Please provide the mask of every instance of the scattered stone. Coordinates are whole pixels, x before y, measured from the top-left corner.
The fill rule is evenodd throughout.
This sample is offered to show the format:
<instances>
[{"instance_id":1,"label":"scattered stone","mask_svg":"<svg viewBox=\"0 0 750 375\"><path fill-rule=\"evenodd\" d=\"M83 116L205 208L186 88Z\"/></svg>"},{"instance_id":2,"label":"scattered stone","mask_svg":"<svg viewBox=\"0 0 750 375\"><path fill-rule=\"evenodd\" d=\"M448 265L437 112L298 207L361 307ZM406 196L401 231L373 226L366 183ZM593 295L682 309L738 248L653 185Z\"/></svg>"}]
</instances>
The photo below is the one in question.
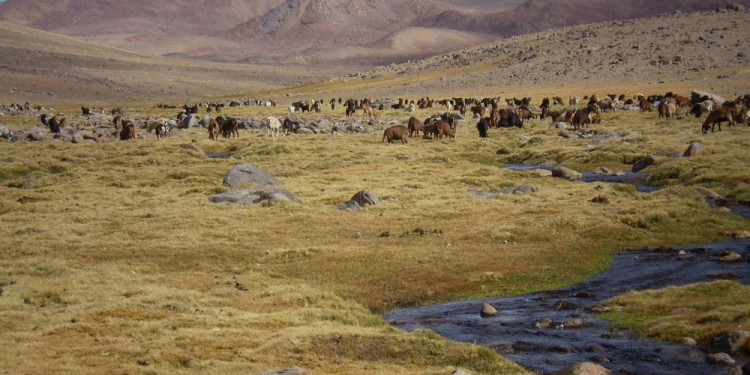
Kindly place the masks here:
<instances>
[{"instance_id":1,"label":"scattered stone","mask_svg":"<svg viewBox=\"0 0 750 375\"><path fill-rule=\"evenodd\" d=\"M722 195L710 189L700 186L695 186L691 187L697 192L705 197L715 199L722 198Z\"/></svg>"},{"instance_id":2,"label":"scattered stone","mask_svg":"<svg viewBox=\"0 0 750 375\"><path fill-rule=\"evenodd\" d=\"M466 370L462 369L457 369L450 375L472 375L472 373Z\"/></svg>"},{"instance_id":3,"label":"scattered stone","mask_svg":"<svg viewBox=\"0 0 750 375\"><path fill-rule=\"evenodd\" d=\"M727 371L726 375L744 375L750 373L750 372L743 372L743 368L741 366L737 365L738 366L734 366Z\"/></svg>"},{"instance_id":4,"label":"scattered stone","mask_svg":"<svg viewBox=\"0 0 750 375\"><path fill-rule=\"evenodd\" d=\"M714 338L712 345L715 349L725 352L736 353L741 352L747 343L748 339L750 339L750 331L746 330L737 330L729 333L720 335Z\"/></svg>"},{"instance_id":5,"label":"scattered stone","mask_svg":"<svg viewBox=\"0 0 750 375\"><path fill-rule=\"evenodd\" d=\"M299 202L299 199L291 193L283 189L275 189L267 185L251 189L233 192L215 194L208 196L209 201L216 203L230 203L243 206L252 206L262 204L272 205L279 201Z\"/></svg>"},{"instance_id":6,"label":"scattered stone","mask_svg":"<svg viewBox=\"0 0 750 375\"><path fill-rule=\"evenodd\" d=\"M734 239L746 239L750 238L750 231L744 230L742 231L728 231L722 232L722 236L723 235L730 237Z\"/></svg>"},{"instance_id":7,"label":"scattered stone","mask_svg":"<svg viewBox=\"0 0 750 375\"><path fill-rule=\"evenodd\" d=\"M598 363L606 363L611 361L607 358L603 356L599 355L589 358L591 360Z\"/></svg>"},{"instance_id":8,"label":"scattered stone","mask_svg":"<svg viewBox=\"0 0 750 375\"><path fill-rule=\"evenodd\" d=\"M590 202L594 203L603 204L608 204L610 203L607 197L602 196L598 196L590 200Z\"/></svg>"},{"instance_id":9,"label":"scattered stone","mask_svg":"<svg viewBox=\"0 0 750 375\"><path fill-rule=\"evenodd\" d=\"M550 318L544 318L535 323L535 328L540 329L545 329L549 328L553 325L554 321Z\"/></svg>"},{"instance_id":10,"label":"scattered stone","mask_svg":"<svg viewBox=\"0 0 750 375\"><path fill-rule=\"evenodd\" d=\"M585 327L585 323L579 319L573 319L571 320L565 321L563 324L563 328L568 329L579 329Z\"/></svg>"},{"instance_id":11,"label":"scattered stone","mask_svg":"<svg viewBox=\"0 0 750 375\"><path fill-rule=\"evenodd\" d=\"M567 301L563 300L559 300L552 306L553 310L558 310L556 311L563 310L567 310L573 308L572 304Z\"/></svg>"},{"instance_id":12,"label":"scattered stone","mask_svg":"<svg viewBox=\"0 0 750 375\"><path fill-rule=\"evenodd\" d=\"M575 350L568 346L558 345L550 348L551 351L568 354L571 353L575 352Z\"/></svg>"},{"instance_id":13,"label":"scattered stone","mask_svg":"<svg viewBox=\"0 0 750 375\"><path fill-rule=\"evenodd\" d=\"M486 303L483 303L480 313L481 318L482 317L491 317L499 315L497 309L490 305Z\"/></svg>"},{"instance_id":14,"label":"scattered stone","mask_svg":"<svg viewBox=\"0 0 750 375\"><path fill-rule=\"evenodd\" d=\"M553 175L553 172L550 170L548 169L538 168L530 171L532 173L534 173L541 177L549 177Z\"/></svg>"},{"instance_id":15,"label":"scattered stone","mask_svg":"<svg viewBox=\"0 0 750 375\"><path fill-rule=\"evenodd\" d=\"M679 361L692 361L705 360L705 356L704 352L696 348L687 346L669 346L671 347L661 348L660 353L664 356L672 360Z\"/></svg>"},{"instance_id":16,"label":"scattered stone","mask_svg":"<svg viewBox=\"0 0 750 375\"><path fill-rule=\"evenodd\" d=\"M381 239L382 238L386 238L390 236L390 232L389 231L385 231L380 234Z\"/></svg>"},{"instance_id":17,"label":"scattered stone","mask_svg":"<svg viewBox=\"0 0 750 375\"><path fill-rule=\"evenodd\" d=\"M565 178L570 180L582 178L582 174L574 170L561 166L555 166L552 170L552 177L558 177Z\"/></svg>"},{"instance_id":18,"label":"scattered stone","mask_svg":"<svg viewBox=\"0 0 750 375\"><path fill-rule=\"evenodd\" d=\"M707 355L706 359L707 363L711 364L715 364L728 365L730 366L735 364L735 360L730 356L726 353L714 353Z\"/></svg>"},{"instance_id":19,"label":"scattered stone","mask_svg":"<svg viewBox=\"0 0 750 375\"><path fill-rule=\"evenodd\" d=\"M342 211L346 211L348 210L354 212L358 211L362 208L361 207L358 202L352 201L348 201L336 207L336 209Z\"/></svg>"},{"instance_id":20,"label":"scattered stone","mask_svg":"<svg viewBox=\"0 0 750 375\"><path fill-rule=\"evenodd\" d=\"M138 365L143 366L149 366L150 364L150 362L146 360L138 360L137 363Z\"/></svg>"},{"instance_id":21,"label":"scattered stone","mask_svg":"<svg viewBox=\"0 0 750 375\"><path fill-rule=\"evenodd\" d=\"M706 150L705 146L702 143L698 142L694 142L689 145L689 146L685 151L682 156L685 157L689 157L696 156L696 155L704 153Z\"/></svg>"},{"instance_id":22,"label":"scattered stone","mask_svg":"<svg viewBox=\"0 0 750 375\"><path fill-rule=\"evenodd\" d=\"M367 190L363 190L356 193L350 200L358 203L362 207L368 205L377 205L381 203L381 201L379 197L373 193Z\"/></svg>"},{"instance_id":23,"label":"scattered stone","mask_svg":"<svg viewBox=\"0 0 750 375\"><path fill-rule=\"evenodd\" d=\"M607 350L605 347L600 344L596 343L587 343L584 349L588 352L592 352L596 353L601 352L606 352Z\"/></svg>"},{"instance_id":24,"label":"scattered stone","mask_svg":"<svg viewBox=\"0 0 750 375\"><path fill-rule=\"evenodd\" d=\"M656 162L656 157L652 156L648 156L639 160L634 163L632 168L632 172L638 172L642 170L647 168L652 165Z\"/></svg>"},{"instance_id":25,"label":"scattered stone","mask_svg":"<svg viewBox=\"0 0 750 375\"><path fill-rule=\"evenodd\" d=\"M720 261L725 262L738 262L742 260L742 256L739 254L735 252L730 252L729 254L725 255L720 258Z\"/></svg>"},{"instance_id":26,"label":"scattered stone","mask_svg":"<svg viewBox=\"0 0 750 375\"><path fill-rule=\"evenodd\" d=\"M558 375L612 375L611 371L600 365L590 362L582 362L570 366L561 371L556 374Z\"/></svg>"},{"instance_id":27,"label":"scattered stone","mask_svg":"<svg viewBox=\"0 0 750 375\"><path fill-rule=\"evenodd\" d=\"M192 151L201 154L205 154L201 148L194 144L181 144L180 147L189 151Z\"/></svg>"},{"instance_id":28,"label":"scattered stone","mask_svg":"<svg viewBox=\"0 0 750 375\"><path fill-rule=\"evenodd\" d=\"M291 368L271 371L260 373L257 375L310 375L310 373L305 369L297 367L293 367L295 368Z\"/></svg>"},{"instance_id":29,"label":"scattered stone","mask_svg":"<svg viewBox=\"0 0 750 375\"><path fill-rule=\"evenodd\" d=\"M355 239L358 239L362 237L361 232L356 232L353 234L353 238Z\"/></svg>"},{"instance_id":30,"label":"scattered stone","mask_svg":"<svg viewBox=\"0 0 750 375\"><path fill-rule=\"evenodd\" d=\"M283 183L266 172L250 164L240 164L233 167L224 178L223 183L233 188L238 188L246 184L269 185L277 185Z\"/></svg>"}]
</instances>

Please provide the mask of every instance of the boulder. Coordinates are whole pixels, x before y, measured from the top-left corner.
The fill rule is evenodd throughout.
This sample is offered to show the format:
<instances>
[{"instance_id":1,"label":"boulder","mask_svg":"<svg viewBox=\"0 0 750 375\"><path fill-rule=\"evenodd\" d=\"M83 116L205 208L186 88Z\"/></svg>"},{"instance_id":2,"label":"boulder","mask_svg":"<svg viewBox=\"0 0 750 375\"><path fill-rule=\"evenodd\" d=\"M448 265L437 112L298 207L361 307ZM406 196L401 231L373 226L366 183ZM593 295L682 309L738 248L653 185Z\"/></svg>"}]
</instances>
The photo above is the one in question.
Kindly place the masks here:
<instances>
[{"instance_id":1,"label":"boulder","mask_svg":"<svg viewBox=\"0 0 750 375\"><path fill-rule=\"evenodd\" d=\"M632 168L632 172L638 172L642 170L647 168L652 165L656 162L656 158L653 156L648 156L639 160L634 163Z\"/></svg>"},{"instance_id":2,"label":"boulder","mask_svg":"<svg viewBox=\"0 0 750 375\"><path fill-rule=\"evenodd\" d=\"M355 212L360 210L361 206L355 201L348 201L336 207L337 210L344 211L351 211Z\"/></svg>"},{"instance_id":3,"label":"boulder","mask_svg":"<svg viewBox=\"0 0 750 375\"><path fill-rule=\"evenodd\" d=\"M246 184L267 185L277 185L283 183L266 172L250 164L240 164L233 167L224 178L223 183L233 188L238 188Z\"/></svg>"},{"instance_id":4,"label":"boulder","mask_svg":"<svg viewBox=\"0 0 750 375\"><path fill-rule=\"evenodd\" d=\"M718 350L732 353L736 353L741 352L742 348L746 346L748 339L750 339L750 331L746 330L737 330L729 333L720 335L713 339L713 347Z\"/></svg>"},{"instance_id":5,"label":"boulder","mask_svg":"<svg viewBox=\"0 0 750 375\"><path fill-rule=\"evenodd\" d=\"M381 201L379 197L373 193L367 190L361 190L354 195L350 200L358 203L362 207L368 205L377 205L381 203Z\"/></svg>"},{"instance_id":6,"label":"boulder","mask_svg":"<svg viewBox=\"0 0 750 375\"><path fill-rule=\"evenodd\" d=\"M735 364L735 360L730 356L726 353L713 353L706 356L706 361L710 364L721 364L730 366Z\"/></svg>"},{"instance_id":7,"label":"boulder","mask_svg":"<svg viewBox=\"0 0 750 375\"><path fill-rule=\"evenodd\" d=\"M208 200L214 203L228 203L245 206L254 206L260 204L272 205L280 201L284 201L299 202L299 199L291 193L283 189L274 189L267 185L247 190L209 195Z\"/></svg>"},{"instance_id":8,"label":"boulder","mask_svg":"<svg viewBox=\"0 0 750 375\"><path fill-rule=\"evenodd\" d=\"M725 262L738 262L742 260L742 256L739 254L735 252L730 252L729 254L725 255L720 258L720 261Z\"/></svg>"},{"instance_id":9,"label":"boulder","mask_svg":"<svg viewBox=\"0 0 750 375\"><path fill-rule=\"evenodd\" d=\"M606 368L600 365L590 362L582 362L570 366L561 371L556 374L559 375L611 375L612 373Z\"/></svg>"},{"instance_id":10,"label":"boulder","mask_svg":"<svg viewBox=\"0 0 750 375\"><path fill-rule=\"evenodd\" d=\"M699 154L704 153L706 150L705 146L702 143L698 142L692 142L685 151L682 156L684 157L688 157L695 156Z\"/></svg>"},{"instance_id":11,"label":"boulder","mask_svg":"<svg viewBox=\"0 0 750 375\"><path fill-rule=\"evenodd\" d=\"M201 148L194 144L181 144L180 147L189 151L192 151L200 154L204 154L203 150Z\"/></svg>"},{"instance_id":12,"label":"boulder","mask_svg":"<svg viewBox=\"0 0 750 375\"><path fill-rule=\"evenodd\" d=\"M552 177L559 177L568 179L572 180L573 179L578 179L582 178L582 174L574 170L561 166L555 166L552 170Z\"/></svg>"},{"instance_id":13,"label":"boulder","mask_svg":"<svg viewBox=\"0 0 750 375\"><path fill-rule=\"evenodd\" d=\"M494 307L484 302L480 312L480 316L483 317L490 317L497 316L498 312Z\"/></svg>"},{"instance_id":14,"label":"boulder","mask_svg":"<svg viewBox=\"0 0 750 375\"><path fill-rule=\"evenodd\" d=\"M700 186L694 186L691 188L697 192L707 198L718 199L718 198L722 198L722 195L710 189Z\"/></svg>"},{"instance_id":15,"label":"boulder","mask_svg":"<svg viewBox=\"0 0 750 375\"><path fill-rule=\"evenodd\" d=\"M548 169L538 168L536 169L530 170L530 172L535 174L541 177L549 177L553 175L552 171Z\"/></svg>"}]
</instances>

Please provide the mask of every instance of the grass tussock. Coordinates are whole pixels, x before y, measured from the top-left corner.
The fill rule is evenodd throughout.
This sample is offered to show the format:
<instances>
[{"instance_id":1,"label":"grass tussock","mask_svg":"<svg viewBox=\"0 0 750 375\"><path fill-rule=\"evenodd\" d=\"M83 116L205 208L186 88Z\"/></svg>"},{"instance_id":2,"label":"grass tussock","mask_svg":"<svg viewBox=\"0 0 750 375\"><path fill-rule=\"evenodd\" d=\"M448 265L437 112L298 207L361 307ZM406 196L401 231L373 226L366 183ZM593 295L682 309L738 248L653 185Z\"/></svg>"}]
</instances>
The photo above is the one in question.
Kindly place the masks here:
<instances>
[{"instance_id":1,"label":"grass tussock","mask_svg":"<svg viewBox=\"0 0 750 375\"><path fill-rule=\"evenodd\" d=\"M693 284L681 287L670 287L663 289L628 293L609 300L606 305L617 306L619 311L604 313L603 316L614 321L615 326L626 328L642 336L680 343L684 337L690 337L707 347L716 336L746 327L750 324L750 287L732 281L716 281L714 282Z\"/></svg>"},{"instance_id":2,"label":"grass tussock","mask_svg":"<svg viewBox=\"0 0 750 375\"><path fill-rule=\"evenodd\" d=\"M254 373L297 365L323 373L448 373L460 366L481 374L523 372L487 349L447 342L427 332L407 333L392 329L377 315L394 307L413 306L459 298L516 294L571 284L606 268L617 248L703 242L718 239L723 231L747 229L748 221L710 207L688 185L702 185L727 195L747 196L743 173L749 160L742 147L750 129L738 127L717 134L700 135L698 122L684 120L658 127L642 119L657 114L619 113L603 115L603 124L591 126L599 132L619 135L598 143L590 138L563 138L545 122L530 120L524 129L491 130L489 140L479 140L472 122L460 125L455 142L411 139L407 145L381 143L383 125L366 134L293 136L269 139L262 132L242 131L238 140L209 141L204 129L188 129L159 143L151 139L109 143L3 142L4 155L0 170L0 220L2 284L0 341L14 343L0 357L2 367L14 373L106 373L111 372ZM599 167L629 171L631 162L652 153L664 156L643 172L657 176L664 190L650 194L638 192L633 186L578 182L503 169L505 162L555 162L587 172ZM225 173L238 163L251 163L283 181L281 187L299 197L299 203L246 207L210 203L207 195L233 190L221 183ZM376 193L384 203L355 212L334 209L364 188ZM228 115L262 117L280 111L271 107L227 108ZM680 152L698 138L709 152L692 158L668 158L667 153ZM534 193L502 194L486 200L477 194L522 185L538 188ZM210 159L182 147L189 143L207 152L231 154L230 159ZM128 108L129 113L169 114L147 106ZM403 112L382 111L383 118L404 121L408 118ZM344 114L328 111L319 116L340 119ZM608 197L610 204L591 203L598 196ZM415 116L423 119L433 113L421 109Z\"/></svg>"}]
</instances>

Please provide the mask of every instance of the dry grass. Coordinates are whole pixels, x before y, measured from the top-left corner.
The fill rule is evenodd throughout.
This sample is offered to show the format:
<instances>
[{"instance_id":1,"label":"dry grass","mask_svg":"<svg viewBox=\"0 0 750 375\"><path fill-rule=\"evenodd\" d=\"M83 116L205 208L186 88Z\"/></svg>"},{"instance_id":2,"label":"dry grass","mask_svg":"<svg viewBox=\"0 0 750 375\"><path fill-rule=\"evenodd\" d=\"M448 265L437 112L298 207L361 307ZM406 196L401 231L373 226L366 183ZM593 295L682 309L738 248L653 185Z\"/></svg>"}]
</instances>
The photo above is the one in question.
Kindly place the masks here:
<instances>
[{"instance_id":1,"label":"dry grass","mask_svg":"<svg viewBox=\"0 0 750 375\"><path fill-rule=\"evenodd\" d=\"M269 139L262 133L243 131L239 140L209 141L203 129L192 129L161 142L150 140L86 144L5 142L0 171L0 235L4 239L0 256L4 294L0 299L3 320L0 338L10 344L0 357L1 366L13 373L91 373L114 372L250 373L299 365L318 373L413 373L447 374L459 366L479 373L517 373L522 371L485 348L447 342L428 332L403 333L390 327L376 315L391 308L469 297L514 294L571 284L603 269L619 247L703 242L720 238L720 231L748 228L747 221L709 207L688 185L702 184L725 194L746 195L743 179L750 128L736 127L717 134L700 135L697 120L682 120L666 125L650 114L619 112L603 116L602 132L622 134L622 138L600 145L592 139L563 139L545 123L531 120L525 129L493 130L488 141L479 140L472 125L461 125L455 143L412 139L407 145L379 143L383 134L294 136ZM539 162L549 160L588 171L600 165L622 170L640 156L683 151L694 139L704 143L709 152L696 158L663 158L646 173L677 169L682 172L664 182L669 188L648 195L630 187L567 181L500 169L504 162ZM252 163L279 178L302 203L260 207L239 207L211 204L205 196L230 189L220 183L225 173L237 163ZM359 212L341 212L333 208L364 188L375 192L385 203ZM487 191L524 184L539 187L539 192L480 199L468 189ZM248 107L226 110L232 116L280 115L281 108ZM146 104L132 104L128 113L153 116L173 114ZM208 152L233 154L233 159L213 160L180 146L189 142ZM36 120L13 116L13 126L30 127ZM383 118L406 121L404 112L384 111ZM591 204L592 197L607 196L611 205ZM341 118L341 111L325 110L323 117ZM425 110L416 114L420 119L432 113Z\"/></svg>"}]
</instances>

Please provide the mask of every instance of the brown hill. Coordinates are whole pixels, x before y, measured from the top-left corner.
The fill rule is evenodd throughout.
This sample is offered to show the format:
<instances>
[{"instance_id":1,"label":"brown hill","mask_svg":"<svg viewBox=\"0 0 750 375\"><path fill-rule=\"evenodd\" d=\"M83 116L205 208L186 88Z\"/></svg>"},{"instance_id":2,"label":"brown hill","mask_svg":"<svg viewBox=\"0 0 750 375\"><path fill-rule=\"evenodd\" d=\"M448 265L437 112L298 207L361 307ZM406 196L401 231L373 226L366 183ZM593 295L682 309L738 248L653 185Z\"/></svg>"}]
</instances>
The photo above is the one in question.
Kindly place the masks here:
<instances>
[{"instance_id":1,"label":"brown hill","mask_svg":"<svg viewBox=\"0 0 750 375\"><path fill-rule=\"evenodd\" d=\"M504 0L500 1L478 0L261 0L250 2L239 0L176 0L168 2L93 0L8 0L0 4L0 19L17 24L77 37L103 44L156 55L176 55L220 61L236 61L266 63L345 64L361 64L370 67L418 58L485 43L498 38L524 34L560 27L612 20L647 17L666 12L711 10L726 4L727 0L676 0L665 2L638 0L626 2L615 0ZM750 0L741 0L737 2L750 6Z\"/></svg>"}]
</instances>

